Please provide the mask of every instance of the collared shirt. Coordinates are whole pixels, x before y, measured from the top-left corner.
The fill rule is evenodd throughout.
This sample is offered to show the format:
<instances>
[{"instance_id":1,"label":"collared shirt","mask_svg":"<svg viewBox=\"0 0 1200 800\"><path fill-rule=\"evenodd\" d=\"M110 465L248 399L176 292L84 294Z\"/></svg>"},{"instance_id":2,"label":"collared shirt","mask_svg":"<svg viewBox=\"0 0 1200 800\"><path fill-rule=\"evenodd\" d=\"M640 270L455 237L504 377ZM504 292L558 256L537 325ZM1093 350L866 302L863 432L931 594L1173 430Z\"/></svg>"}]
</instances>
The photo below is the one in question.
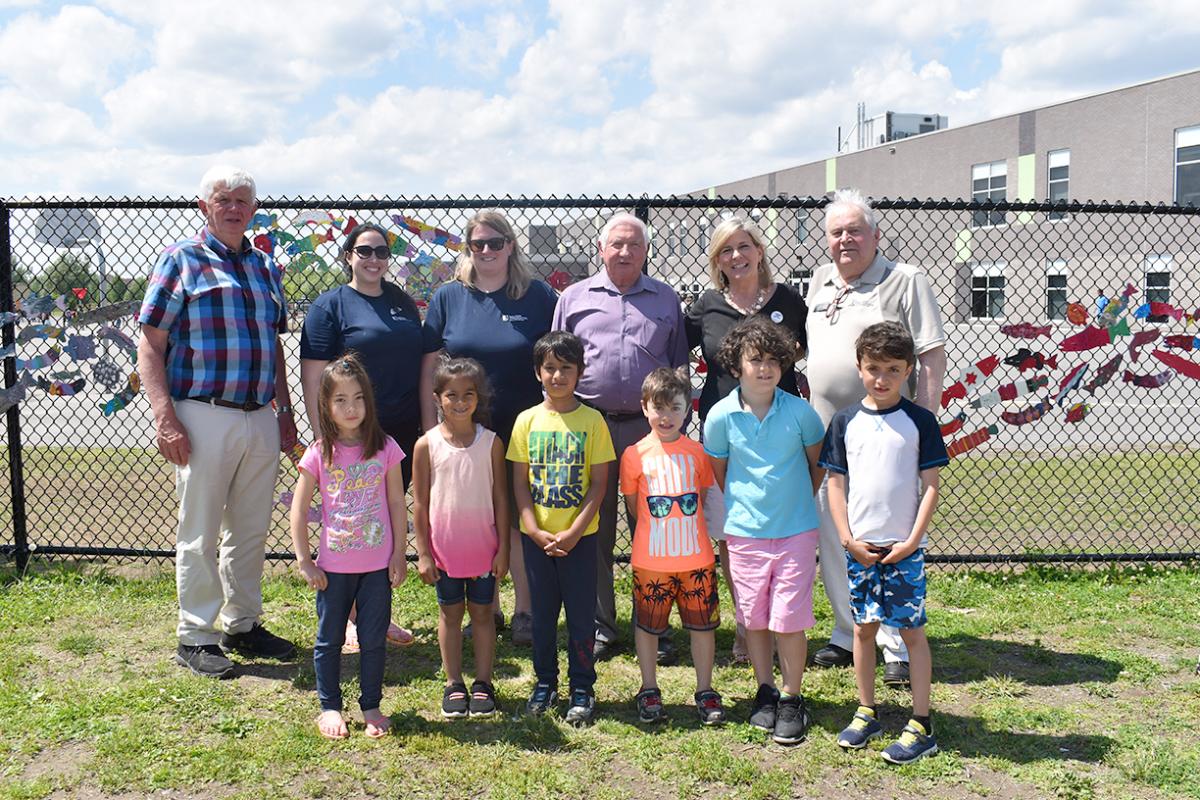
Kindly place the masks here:
<instances>
[{"instance_id":1,"label":"collared shirt","mask_svg":"<svg viewBox=\"0 0 1200 800\"><path fill-rule=\"evenodd\" d=\"M636 413L640 411L641 387L644 377L657 367L678 367L688 364L688 347L679 298L668 285L643 274L627 292L618 291L603 267L597 274L570 286L561 295L555 308L552 329L572 332L582 339L585 350L585 366L576 391L580 398L607 413Z\"/></svg>"},{"instance_id":2,"label":"collared shirt","mask_svg":"<svg viewBox=\"0 0 1200 800\"><path fill-rule=\"evenodd\" d=\"M898 321L912 335L917 355L944 345L945 336L937 298L924 272L916 266L894 262L877 253L870 266L858 279L847 284L832 262L817 268L811 281L807 301L808 308L807 327L809 349L807 371L813 407L827 426L835 413L862 400L866 393L858 373L855 345L860 334L869 326L882 321ZM910 398L915 390L916 374L915 370L904 391Z\"/></svg>"},{"instance_id":3,"label":"collared shirt","mask_svg":"<svg viewBox=\"0 0 1200 800\"><path fill-rule=\"evenodd\" d=\"M151 275L139 316L139 323L168 331L166 370L169 394L176 399L209 396L237 403L252 402L267 404L274 396L275 365L278 334L286 330L286 311L280 272L270 256L254 248L245 237L238 252L231 250L204 229L193 237L168 247L161 255Z\"/></svg>"},{"instance_id":4,"label":"collared shirt","mask_svg":"<svg viewBox=\"0 0 1200 800\"><path fill-rule=\"evenodd\" d=\"M725 494L727 516L725 524L725 533L754 538L784 538L818 528L818 518L813 493L806 448L823 440L825 426L806 400L776 389L773 403L762 421L743 407L739 388L712 406L704 426L704 449L712 457L727 460Z\"/></svg>"}]
</instances>

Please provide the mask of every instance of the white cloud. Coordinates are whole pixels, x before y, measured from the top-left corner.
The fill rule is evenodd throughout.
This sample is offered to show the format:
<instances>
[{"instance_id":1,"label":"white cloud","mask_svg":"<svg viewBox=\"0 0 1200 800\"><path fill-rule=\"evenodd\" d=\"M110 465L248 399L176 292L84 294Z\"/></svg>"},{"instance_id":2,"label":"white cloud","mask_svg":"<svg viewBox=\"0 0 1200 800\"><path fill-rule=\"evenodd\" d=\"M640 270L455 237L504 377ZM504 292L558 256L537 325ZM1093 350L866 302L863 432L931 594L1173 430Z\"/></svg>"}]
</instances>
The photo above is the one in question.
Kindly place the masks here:
<instances>
[{"instance_id":1,"label":"white cloud","mask_svg":"<svg viewBox=\"0 0 1200 800\"><path fill-rule=\"evenodd\" d=\"M103 146L106 138L95 127L87 114L60 102L32 96L12 89L0 88L0 140L7 149L36 152L67 147L85 149Z\"/></svg>"},{"instance_id":2,"label":"white cloud","mask_svg":"<svg viewBox=\"0 0 1200 800\"><path fill-rule=\"evenodd\" d=\"M533 38L533 26L529 20L511 12L486 15L477 26L459 20L455 22L455 33L438 39L438 55L451 59L459 69L469 74L492 76L515 49L529 43Z\"/></svg>"},{"instance_id":3,"label":"white cloud","mask_svg":"<svg viewBox=\"0 0 1200 800\"><path fill-rule=\"evenodd\" d=\"M61 8L55 17L44 17L32 12L18 16L0 29L0 75L25 91L65 98L73 98L108 88L114 80L112 71L138 55L140 46L134 29L107 16L95 8L68 5Z\"/></svg>"}]
</instances>

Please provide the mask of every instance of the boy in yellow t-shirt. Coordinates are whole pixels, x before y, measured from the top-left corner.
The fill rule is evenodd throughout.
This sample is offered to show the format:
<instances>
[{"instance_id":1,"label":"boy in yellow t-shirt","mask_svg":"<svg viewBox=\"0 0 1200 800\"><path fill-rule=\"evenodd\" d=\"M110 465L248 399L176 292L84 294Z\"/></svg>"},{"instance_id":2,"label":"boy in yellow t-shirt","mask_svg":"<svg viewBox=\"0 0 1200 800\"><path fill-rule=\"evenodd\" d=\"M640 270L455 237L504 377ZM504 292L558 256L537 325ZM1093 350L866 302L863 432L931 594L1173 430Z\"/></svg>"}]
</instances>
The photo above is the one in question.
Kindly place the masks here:
<instances>
[{"instance_id":1,"label":"boy in yellow t-shirt","mask_svg":"<svg viewBox=\"0 0 1200 800\"><path fill-rule=\"evenodd\" d=\"M571 690L566 722L576 725L589 724L594 713L594 624L597 578L596 519L614 452L608 428L599 412L580 403L574 392L584 365L583 343L575 335L555 330L539 339L533 350L535 370L545 392L544 402L522 412L515 422L506 457L513 463L513 491L520 514L523 552L532 601L533 663L537 682L527 704L527 713L540 716L557 706L557 624L561 609L565 608L568 631L568 675Z\"/></svg>"},{"instance_id":2,"label":"boy in yellow t-shirt","mask_svg":"<svg viewBox=\"0 0 1200 800\"><path fill-rule=\"evenodd\" d=\"M691 385L686 376L668 368L657 368L643 381L641 406L652 432L625 450L621 460L620 486L630 508L636 509L637 523L633 538L632 556L635 641L643 686L635 697L640 722L648 724L666 720L667 716L656 680L656 654L658 638L666 632L672 606L678 605L682 627L690 631L692 657L697 677L696 708L702 724L715 725L725 721L721 697L711 686L715 649L715 630L719 625L719 604L714 555L701 508L701 499L714 481L710 460L700 444L682 435L681 429L689 403Z\"/></svg>"}]
</instances>

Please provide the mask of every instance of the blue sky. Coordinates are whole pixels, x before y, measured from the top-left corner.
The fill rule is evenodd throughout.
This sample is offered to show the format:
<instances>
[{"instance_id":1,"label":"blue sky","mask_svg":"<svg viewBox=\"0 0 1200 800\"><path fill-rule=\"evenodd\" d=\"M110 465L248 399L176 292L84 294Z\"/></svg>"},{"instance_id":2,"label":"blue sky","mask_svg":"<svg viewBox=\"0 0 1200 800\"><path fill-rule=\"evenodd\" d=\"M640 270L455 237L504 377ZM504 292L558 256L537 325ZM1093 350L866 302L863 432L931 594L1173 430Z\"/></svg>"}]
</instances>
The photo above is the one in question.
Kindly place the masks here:
<instances>
[{"instance_id":1,"label":"blue sky","mask_svg":"<svg viewBox=\"0 0 1200 800\"><path fill-rule=\"evenodd\" d=\"M189 196L207 165L232 161L256 174L264 195L676 194L831 155L839 124L848 132L860 100L872 115L887 110L941 113L958 125L1200 67L1200 25L1191 3L1154 1L979 4L962 0L863 0L850 6L776 0L551 0L540 2L421 0L246 0L232 8L170 0L99 0L89 3L0 0L0 196Z\"/></svg>"}]
</instances>

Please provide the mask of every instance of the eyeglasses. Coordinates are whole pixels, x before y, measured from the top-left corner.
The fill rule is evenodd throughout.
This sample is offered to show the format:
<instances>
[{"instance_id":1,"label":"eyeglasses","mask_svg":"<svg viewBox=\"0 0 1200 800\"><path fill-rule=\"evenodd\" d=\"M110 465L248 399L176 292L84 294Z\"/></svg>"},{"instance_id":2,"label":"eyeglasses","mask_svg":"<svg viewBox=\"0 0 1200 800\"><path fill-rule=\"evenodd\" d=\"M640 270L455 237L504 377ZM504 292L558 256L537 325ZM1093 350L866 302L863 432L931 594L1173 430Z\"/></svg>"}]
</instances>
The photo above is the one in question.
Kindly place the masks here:
<instances>
[{"instance_id":1,"label":"eyeglasses","mask_svg":"<svg viewBox=\"0 0 1200 800\"><path fill-rule=\"evenodd\" d=\"M389 248L383 245L377 246L358 245L352 248L353 252L362 259L367 259L373 256L379 260L388 260L391 254Z\"/></svg>"},{"instance_id":2,"label":"eyeglasses","mask_svg":"<svg viewBox=\"0 0 1200 800\"><path fill-rule=\"evenodd\" d=\"M678 504L681 512L684 516L695 516L698 506L698 493L693 492L677 496L667 496L659 495L647 497L647 505L652 516L656 518L663 518L669 515L674 504Z\"/></svg>"},{"instance_id":3,"label":"eyeglasses","mask_svg":"<svg viewBox=\"0 0 1200 800\"><path fill-rule=\"evenodd\" d=\"M832 301L825 309L825 314L828 319L834 319L841 307L841 304L844 299L853 289L852 284L846 284L837 291Z\"/></svg>"},{"instance_id":4,"label":"eyeglasses","mask_svg":"<svg viewBox=\"0 0 1200 800\"><path fill-rule=\"evenodd\" d=\"M488 249L494 252L502 250L507 244L509 240L505 237L492 237L494 238L468 240L468 244L472 252L477 253L481 253Z\"/></svg>"}]
</instances>

